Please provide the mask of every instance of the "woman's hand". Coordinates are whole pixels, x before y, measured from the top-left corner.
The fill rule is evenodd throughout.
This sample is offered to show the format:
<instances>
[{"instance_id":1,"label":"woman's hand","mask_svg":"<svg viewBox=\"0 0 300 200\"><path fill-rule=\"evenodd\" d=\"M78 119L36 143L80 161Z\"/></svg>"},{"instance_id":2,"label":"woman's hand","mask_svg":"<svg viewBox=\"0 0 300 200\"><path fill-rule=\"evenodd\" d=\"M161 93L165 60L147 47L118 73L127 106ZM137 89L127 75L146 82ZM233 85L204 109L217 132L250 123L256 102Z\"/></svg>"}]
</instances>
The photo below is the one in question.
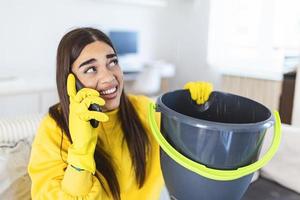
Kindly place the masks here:
<instances>
[{"instance_id":1,"label":"woman's hand","mask_svg":"<svg viewBox=\"0 0 300 200\"><path fill-rule=\"evenodd\" d=\"M188 89L190 91L191 97L197 104L203 104L208 100L211 93L213 89L213 85L211 83L205 82L189 82L185 84L184 89Z\"/></svg>"},{"instance_id":2,"label":"woman's hand","mask_svg":"<svg viewBox=\"0 0 300 200\"><path fill-rule=\"evenodd\" d=\"M70 102L69 109L69 129L71 136L72 140L72 144L68 150L68 157L67 159L68 163L74 167L82 169L87 170L94 174L96 169L94 158L94 153L97 142L98 135L97 134L96 129L91 126L89 120L94 119L100 122L108 121L108 116L102 112L92 111L87 110L91 104L97 104L102 107L105 103L105 102L100 96L98 91L88 88L83 88L77 92L76 90L75 79L74 74L70 73L67 80L67 90L69 97Z\"/></svg>"}]
</instances>

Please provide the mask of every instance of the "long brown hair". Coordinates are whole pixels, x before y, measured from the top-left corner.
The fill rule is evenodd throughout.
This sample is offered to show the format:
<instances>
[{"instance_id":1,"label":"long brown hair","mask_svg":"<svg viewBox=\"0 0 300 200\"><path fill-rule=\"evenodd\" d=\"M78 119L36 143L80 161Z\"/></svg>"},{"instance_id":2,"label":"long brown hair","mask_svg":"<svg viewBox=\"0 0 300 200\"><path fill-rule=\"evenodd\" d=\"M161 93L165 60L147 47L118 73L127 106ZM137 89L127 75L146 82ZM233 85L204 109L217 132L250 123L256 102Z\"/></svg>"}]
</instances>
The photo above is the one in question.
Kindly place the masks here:
<instances>
[{"instance_id":1,"label":"long brown hair","mask_svg":"<svg viewBox=\"0 0 300 200\"><path fill-rule=\"evenodd\" d=\"M71 67L73 63L78 57L85 46L95 41L100 41L104 42L113 48L116 54L117 53L110 39L101 31L93 28L78 28L67 33L60 42L57 50L56 71L56 79L59 98L59 102L49 108L49 114L56 122L62 130L61 143L60 151L62 147L63 134L66 134L71 143L72 141L68 126L69 108L69 99L67 92L66 84L68 75L71 71ZM150 146L148 137L134 107L123 90L121 96L119 110L118 114L119 114L122 129L124 133L123 139L126 143L130 153L132 164L134 168L136 178L139 188L141 188L145 182L146 172L146 160L147 156L150 151ZM120 186L115 172L114 165L111 160L109 153L104 151L100 144L101 142L99 138L95 150L94 157L96 164L97 171L96 175L106 193L108 194L101 177L105 179L109 187L110 193L115 200L120 200Z\"/></svg>"}]
</instances>

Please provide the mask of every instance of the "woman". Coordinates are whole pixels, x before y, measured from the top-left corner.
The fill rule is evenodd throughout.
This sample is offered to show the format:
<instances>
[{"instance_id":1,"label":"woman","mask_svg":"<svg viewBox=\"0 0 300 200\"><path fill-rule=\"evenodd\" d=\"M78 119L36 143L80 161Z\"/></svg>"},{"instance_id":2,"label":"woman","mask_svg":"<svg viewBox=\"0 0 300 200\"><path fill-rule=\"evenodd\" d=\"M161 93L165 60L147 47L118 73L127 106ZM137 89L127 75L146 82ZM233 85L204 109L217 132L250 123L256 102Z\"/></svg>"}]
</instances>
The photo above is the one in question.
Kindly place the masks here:
<instances>
[{"instance_id":1,"label":"woman","mask_svg":"<svg viewBox=\"0 0 300 200\"><path fill-rule=\"evenodd\" d=\"M163 183L159 162L159 147L151 133L147 120L147 109L150 101L147 97L141 96L126 95L123 88L123 75L119 65L116 52L109 38L101 31L91 28L80 28L71 31L64 36L59 44L57 54L57 67L56 78L59 97L59 103L51 107L48 114L43 118L33 143L30 161L28 169L32 182L32 199L112 199L116 200L123 199L133 200L138 199L158 199ZM206 101L212 89L211 85L206 83L190 83L185 87L190 90L193 99L200 103ZM101 108L101 112L88 110L91 104L98 104ZM76 91L76 77L86 87ZM91 125L90 120L96 120L100 122L96 129ZM159 122L159 114L156 121Z\"/></svg>"}]
</instances>

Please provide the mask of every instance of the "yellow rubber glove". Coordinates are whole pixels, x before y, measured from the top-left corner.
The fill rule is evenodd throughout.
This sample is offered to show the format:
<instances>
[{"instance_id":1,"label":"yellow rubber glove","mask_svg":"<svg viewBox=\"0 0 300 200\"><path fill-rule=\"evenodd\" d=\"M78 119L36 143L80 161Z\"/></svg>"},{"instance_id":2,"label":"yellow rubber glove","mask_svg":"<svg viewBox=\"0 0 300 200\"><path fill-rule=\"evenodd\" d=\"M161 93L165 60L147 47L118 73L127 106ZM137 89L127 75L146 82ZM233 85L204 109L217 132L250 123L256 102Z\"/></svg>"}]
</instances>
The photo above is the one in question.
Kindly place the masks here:
<instances>
[{"instance_id":1,"label":"yellow rubber glove","mask_svg":"<svg viewBox=\"0 0 300 200\"><path fill-rule=\"evenodd\" d=\"M89 106L94 103L100 106L104 106L105 102L100 96L99 92L93 89L89 88L83 88L76 93L75 79L74 75L70 73L67 80L67 90L69 97L70 101L69 110L69 128L73 144L69 147L67 160L69 164L77 168L83 169L89 171L94 174L96 169L94 158L94 153L97 141L98 135L95 128L92 127L89 120L94 119L103 122L108 121L108 116L102 112L92 111L88 110Z\"/></svg>"},{"instance_id":2,"label":"yellow rubber glove","mask_svg":"<svg viewBox=\"0 0 300 200\"><path fill-rule=\"evenodd\" d=\"M208 100L211 93L213 89L213 85L211 83L205 82L189 82L185 84L184 89L188 89L190 91L191 97L197 104L203 104Z\"/></svg>"}]
</instances>

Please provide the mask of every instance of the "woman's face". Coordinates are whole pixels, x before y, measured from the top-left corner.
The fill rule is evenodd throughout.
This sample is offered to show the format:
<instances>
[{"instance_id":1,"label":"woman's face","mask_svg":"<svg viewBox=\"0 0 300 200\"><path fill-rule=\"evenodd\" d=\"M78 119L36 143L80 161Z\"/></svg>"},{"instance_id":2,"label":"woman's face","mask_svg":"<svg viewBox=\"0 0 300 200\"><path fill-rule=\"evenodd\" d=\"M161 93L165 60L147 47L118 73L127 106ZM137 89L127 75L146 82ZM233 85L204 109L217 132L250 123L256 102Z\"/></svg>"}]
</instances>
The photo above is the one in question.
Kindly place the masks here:
<instances>
[{"instance_id":1,"label":"woman's face","mask_svg":"<svg viewBox=\"0 0 300 200\"><path fill-rule=\"evenodd\" d=\"M83 84L86 88L93 88L99 92L101 97L105 100L105 104L102 108L103 111L109 111L118 108L120 103L120 99L123 88L123 74L120 68L118 63L118 59L113 49L107 44L103 42L99 41L94 42L89 44L84 47L79 56L74 62L72 66L72 71L76 76Z\"/></svg>"}]
</instances>

